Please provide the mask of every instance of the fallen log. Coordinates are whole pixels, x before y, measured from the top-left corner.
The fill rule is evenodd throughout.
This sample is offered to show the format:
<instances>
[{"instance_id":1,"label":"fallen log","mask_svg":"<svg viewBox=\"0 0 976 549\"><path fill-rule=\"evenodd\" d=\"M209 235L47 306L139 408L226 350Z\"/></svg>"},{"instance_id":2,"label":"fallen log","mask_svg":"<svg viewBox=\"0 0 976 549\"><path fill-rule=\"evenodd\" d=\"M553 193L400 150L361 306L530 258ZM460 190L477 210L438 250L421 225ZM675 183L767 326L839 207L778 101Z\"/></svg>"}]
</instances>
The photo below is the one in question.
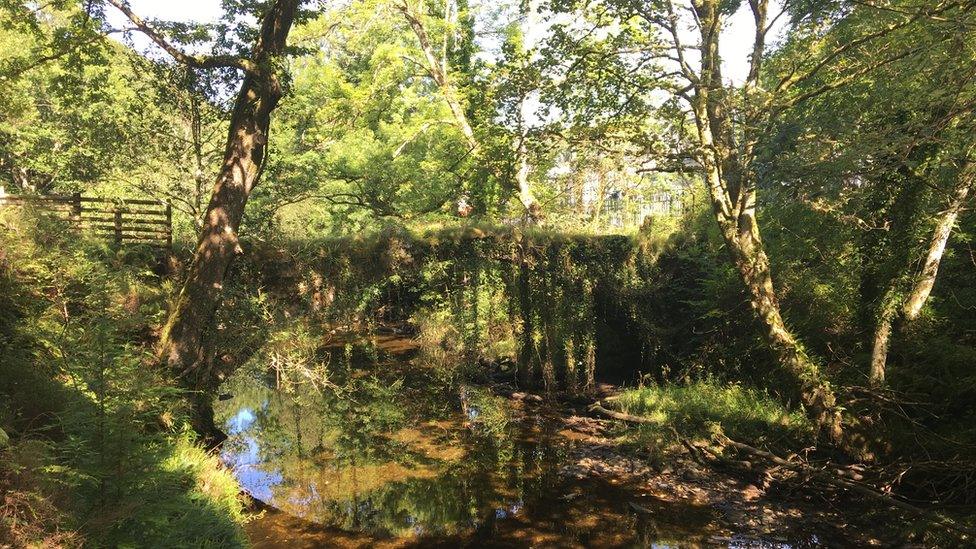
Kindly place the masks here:
<instances>
[{"instance_id":1,"label":"fallen log","mask_svg":"<svg viewBox=\"0 0 976 549\"><path fill-rule=\"evenodd\" d=\"M608 409L602 406L601 401L598 401L588 407L589 411L598 413L614 419L635 423L649 424L658 423L652 419L640 416L636 416Z\"/></svg>"}]
</instances>

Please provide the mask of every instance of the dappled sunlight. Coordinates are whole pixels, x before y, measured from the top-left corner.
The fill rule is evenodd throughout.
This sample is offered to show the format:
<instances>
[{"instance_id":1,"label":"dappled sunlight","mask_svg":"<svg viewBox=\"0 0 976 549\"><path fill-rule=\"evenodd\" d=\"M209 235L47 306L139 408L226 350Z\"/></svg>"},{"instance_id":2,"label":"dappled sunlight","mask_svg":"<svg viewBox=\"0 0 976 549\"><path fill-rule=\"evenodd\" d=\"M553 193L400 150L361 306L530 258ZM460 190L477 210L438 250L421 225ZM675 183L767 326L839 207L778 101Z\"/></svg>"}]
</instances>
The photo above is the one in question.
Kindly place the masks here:
<instances>
[{"instance_id":1,"label":"dappled sunlight","mask_svg":"<svg viewBox=\"0 0 976 549\"><path fill-rule=\"evenodd\" d=\"M976 542L976 214L976 0L339 0L88 0L0 0L0 547L677 547L968 546Z\"/></svg>"},{"instance_id":2,"label":"dappled sunlight","mask_svg":"<svg viewBox=\"0 0 976 549\"><path fill-rule=\"evenodd\" d=\"M271 539L286 527L289 543L343 546L408 546L434 544L476 543L614 546L638 543L699 543L733 534L709 506L715 503L698 488L683 486L667 498L649 495L661 490L632 476L636 465L621 467L587 453L589 444L607 445L606 438L573 436L553 410L537 416L525 395L508 399L483 388L432 374L429 358L384 338L366 338L327 348L331 387L325 389L309 380L277 389L266 364L255 363L237 372L222 388L234 396L215 405L230 436L222 456L248 493L274 508L248 528L261 547L277 547ZM614 477L593 476L596 466L617 467ZM731 405L750 396L726 397ZM665 400L645 399L658 406ZM711 398L723 395L717 388Z\"/></svg>"}]
</instances>

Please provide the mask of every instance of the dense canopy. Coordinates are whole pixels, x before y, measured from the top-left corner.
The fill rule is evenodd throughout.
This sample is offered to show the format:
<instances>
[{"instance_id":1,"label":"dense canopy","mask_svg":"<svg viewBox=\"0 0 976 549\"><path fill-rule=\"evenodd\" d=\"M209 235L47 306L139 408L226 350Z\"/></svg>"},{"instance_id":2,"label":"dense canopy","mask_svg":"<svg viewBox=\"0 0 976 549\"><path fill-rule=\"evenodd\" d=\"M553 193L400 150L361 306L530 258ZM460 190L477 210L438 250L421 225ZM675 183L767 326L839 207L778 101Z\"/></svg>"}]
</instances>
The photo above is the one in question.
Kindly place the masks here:
<instances>
[{"instance_id":1,"label":"dense canopy","mask_svg":"<svg viewBox=\"0 0 976 549\"><path fill-rule=\"evenodd\" d=\"M0 1L0 546L236 546L261 543L275 531L304 532L308 544L648 545L683 540L745 539L747 543L956 545L974 542L976 491L976 215L976 0L223 0L214 21L188 2L166 21L149 0ZM705 521L653 526L652 517L684 505L728 510ZM744 520L758 505L776 510L764 525ZM892 512L908 519L885 531L871 524Z\"/></svg>"}]
</instances>

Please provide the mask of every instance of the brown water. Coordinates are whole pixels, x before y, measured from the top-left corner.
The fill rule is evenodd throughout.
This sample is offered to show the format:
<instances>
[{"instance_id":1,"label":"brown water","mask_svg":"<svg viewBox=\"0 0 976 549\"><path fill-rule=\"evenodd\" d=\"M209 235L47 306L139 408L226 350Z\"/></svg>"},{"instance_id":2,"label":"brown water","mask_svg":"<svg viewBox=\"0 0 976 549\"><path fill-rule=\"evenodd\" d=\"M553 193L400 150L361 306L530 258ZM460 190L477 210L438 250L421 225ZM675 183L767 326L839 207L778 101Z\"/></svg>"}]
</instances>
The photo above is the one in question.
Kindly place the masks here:
<instances>
[{"instance_id":1,"label":"brown water","mask_svg":"<svg viewBox=\"0 0 976 549\"><path fill-rule=\"evenodd\" d=\"M248 534L256 547L395 547L410 546L683 547L687 546L776 547L818 544L815 537L790 544L741 535L727 526L718 510L705 504L667 502L640 485L626 485L613 478L581 478L566 473L566 465L578 456L577 442L535 407L498 396L476 386L459 384L448 369L419 364L408 340L389 338L333 348L325 358L331 378L328 385L295 384L277 388L280 378L265 370L243 369L224 386L233 397L216 405L229 437L222 455L245 489L269 508L262 517L248 524Z\"/></svg>"}]
</instances>

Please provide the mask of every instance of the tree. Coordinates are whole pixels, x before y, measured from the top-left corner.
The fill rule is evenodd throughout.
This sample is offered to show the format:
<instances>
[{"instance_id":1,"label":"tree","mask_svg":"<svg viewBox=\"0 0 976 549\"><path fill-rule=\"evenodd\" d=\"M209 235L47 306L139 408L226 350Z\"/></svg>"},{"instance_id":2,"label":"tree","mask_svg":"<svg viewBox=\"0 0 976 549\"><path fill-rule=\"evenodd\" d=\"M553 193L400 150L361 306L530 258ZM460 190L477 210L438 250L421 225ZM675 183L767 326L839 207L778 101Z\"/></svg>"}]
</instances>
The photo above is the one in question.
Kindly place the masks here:
<instances>
[{"instance_id":1,"label":"tree","mask_svg":"<svg viewBox=\"0 0 976 549\"><path fill-rule=\"evenodd\" d=\"M960 28L971 20L968 7L961 6L936 16L918 18L914 25L873 37L872 52L865 52L860 62L870 64L872 56L891 59L874 70L871 78L862 79L781 115L776 123L788 135L783 143L770 142L765 165L776 171L794 160L782 160L794 154L801 164L780 172L775 176L799 190L799 197L830 216L840 213L860 228L852 237L860 244L864 330L870 334L869 379L874 386L884 383L888 347L895 323L915 320L932 290L950 232L972 188L971 142L974 71L972 43ZM835 48L877 28L882 8L869 4L841 16L829 10L799 28L770 61L783 73L811 50L830 44ZM822 68L820 77L796 85L799 95L814 92L827 81L842 78L852 63L840 62ZM911 19L926 12L905 2L899 17ZM813 30L826 16L838 20L827 35ZM924 265L918 274L912 272L918 262Z\"/></svg>"},{"instance_id":2,"label":"tree","mask_svg":"<svg viewBox=\"0 0 976 549\"><path fill-rule=\"evenodd\" d=\"M414 6L411 0L396 0L394 6L403 16L415 34L423 56L422 61L418 62L436 83L456 122L466 139L471 153L476 156L483 152L484 148L469 120L459 89L454 82L450 63L451 37L459 15L459 4L449 0L445 5L442 24L444 28L440 56L436 51L421 10ZM532 192L528 179L528 167L524 142L526 137L520 134L516 139L515 152L518 165L515 176L518 197L530 221L534 223L541 221L543 216L542 209ZM505 179L504 174L495 174L501 179ZM421 2L421 6L426 6L426 2Z\"/></svg>"},{"instance_id":3,"label":"tree","mask_svg":"<svg viewBox=\"0 0 976 549\"><path fill-rule=\"evenodd\" d=\"M720 39L729 17L743 5L742 1L692 0L686 3L666 0L656 3L612 2L602 14L605 29L638 21L660 41L640 51L628 50L631 65L637 70L644 66L660 68L655 59L668 67L661 75L664 90L672 93L672 101L663 101L664 109L673 113L673 127L678 134L676 157L689 156L695 160L708 191L713 213L731 260L748 294L752 307L762 325L764 338L781 368L795 380L801 400L811 417L839 442L844 434L834 391L815 360L809 356L783 318L769 260L761 234L758 212L759 189L763 183L760 143L778 118L812 99L860 81L885 66L914 53L912 47L876 49L878 40L896 32L913 30L919 23L960 8L955 0L883 10L849 29L840 41L824 40L814 56L808 53L781 74L767 73L767 36L776 17L770 18L768 0L749 0L747 4L755 25L745 81L731 84L723 77ZM831 36L830 31L861 8L841 2L789 4L795 11L794 24L816 16L815 36ZM577 9L571 1L559 9ZM685 119L691 121L691 131L686 133ZM836 73L826 69L841 67Z\"/></svg>"},{"instance_id":4,"label":"tree","mask_svg":"<svg viewBox=\"0 0 976 549\"><path fill-rule=\"evenodd\" d=\"M360 1L326 12L293 32L293 43L304 51L292 61L292 92L281 104L271 142L273 156L266 169L270 180L255 198L266 211L276 211L275 220L286 224L297 209L288 205L300 203L301 225L354 230L377 223L435 217L453 211L453 204L467 180L472 161L466 141L436 87L414 64L403 60L420 55L411 31L407 30L400 15L383 2ZM326 211L310 215L309 207L324 207Z\"/></svg>"},{"instance_id":5,"label":"tree","mask_svg":"<svg viewBox=\"0 0 976 549\"><path fill-rule=\"evenodd\" d=\"M743 122L740 131L733 121L732 90L728 90L723 80L719 52L720 33L728 13L717 0L694 0L691 8L696 18L701 56L700 68L693 70L686 59L674 7L670 1L664 23L672 37L674 50L682 75L689 81L691 96L680 90L690 105L696 130L698 150L696 155L702 169L715 217L733 263L751 298L751 303L764 328L764 335L777 360L798 382L802 400L818 424L828 427L834 437L839 437L841 426L833 392L815 363L809 358L783 320L757 218L757 184L753 164L756 139L770 110L749 97L759 90L767 27L767 1L749 0L756 26L756 31L748 78L741 89L744 100Z\"/></svg>"},{"instance_id":6,"label":"tree","mask_svg":"<svg viewBox=\"0 0 976 549\"><path fill-rule=\"evenodd\" d=\"M40 193L88 191L115 172L127 168L128 159L117 146L131 137L130 120L141 117L138 100L148 85L126 62L133 54L120 45L104 40L95 23L85 19L84 12L73 6L56 4L35 10L19 7L10 19L20 24L5 24L0 31L0 78L6 90L0 100L0 172L15 190L30 193ZM3 14L13 8L3 7Z\"/></svg>"},{"instance_id":7,"label":"tree","mask_svg":"<svg viewBox=\"0 0 976 549\"><path fill-rule=\"evenodd\" d=\"M248 56L227 54L199 55L185 53L137 15L121 0L106 0L123 13L138 29L180 63L197 69L234 68L244 73L230 119L223 161L205 214L198 244L184 284L172 307L162 333L158 351L160 358L176 371L188 386L198 389L212 389L219 380L205 355L203 337L216 311L225 277L232 260L242 252L238 239L238 232L249 195L258 183L265 160L271 114L285 91L282 72L288 37L299 8L300 0L274 0L259 12L260 27ZM212 425L201 425L203 432L213 432ZM197 404L203 404L205 396Z\"/></svg>"},{"instance_id":8,"label":"tree","mask_svg":"<svg viewBox=\"0 0 976 549\"><path fill-rule=\"evenodd\" d=\"M958 3L949 0L926 6L911 6L883 17L876 13L869 25L855 29L857 33L836 44L831 43L825 54L809 62L796 64L789 73L777 78L764 77L763 64L766 53L766 35L770 28L768 0L748 0L756 28L747 79L737 90L730 89L723 81L719 53L720 31L729 12L724 4L713 0L693 0L692 7L700 37L701 61L699 70L692 69L685 56L675 9L670 0L663 23L671 36L674 55L693 95L687 95L697 130L698 158L703 168L715 215L732 259L752 299L752 304L764 326L766 339L782 366L799 382L801 398L818 423L827 427L836 441L841 437L841 420L833 392L815 361L810 358L783 321L756 214L759 181L756 146L774 118L808 100L852 84L882 68L912 54L912 46L874 51L878 41L896 32L917 27L919 22L954 9ZM830 75L824 68L842 66L844 70ZM801 91L798 85L812 81L817 84Z\"/></svg>"}]
</instances>

